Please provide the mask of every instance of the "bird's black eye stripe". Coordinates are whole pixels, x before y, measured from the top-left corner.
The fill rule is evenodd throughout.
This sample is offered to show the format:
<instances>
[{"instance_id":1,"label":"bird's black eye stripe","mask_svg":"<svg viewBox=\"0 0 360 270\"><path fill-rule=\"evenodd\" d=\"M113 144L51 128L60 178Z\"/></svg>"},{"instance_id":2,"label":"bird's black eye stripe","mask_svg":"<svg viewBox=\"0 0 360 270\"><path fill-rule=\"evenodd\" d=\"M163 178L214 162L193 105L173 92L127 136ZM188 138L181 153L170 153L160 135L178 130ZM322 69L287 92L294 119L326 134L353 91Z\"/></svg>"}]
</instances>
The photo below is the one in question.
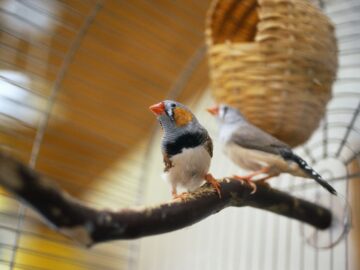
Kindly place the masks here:
<instances>
[{"instance_id":1,"label":"bird's black eye stripe","mask_svg":"<svg viewBox=\"0 0 360 270\"><path fill-rule=\"evenodd\" d=\"M175 108L176 106L175 102L174 104L173 102L171 105L171 108Z\"/></svg>"},{"instance_id":2,"label":"bird's black eye stripe","mask_svg":"<svg viewBox=\"0 0 360 270\"><path fill-rule=\"evenodd\" d=\"M169 108L165 110L166 113L169 118L174 121L174 119L173 114L174 116L173 109L171 108Z\"/></svg>"},{"instance_id":3,"label":"bird's black eye stripe","mask_svg":"<svg viewBox=\"0 0 360 270\"><path fill-rule=\"evenodd\" d=\"M225 116L228 110L228 107L224 107L224 111L223 109L224 113L224 117Z\"/></svg>"}]
</instances>

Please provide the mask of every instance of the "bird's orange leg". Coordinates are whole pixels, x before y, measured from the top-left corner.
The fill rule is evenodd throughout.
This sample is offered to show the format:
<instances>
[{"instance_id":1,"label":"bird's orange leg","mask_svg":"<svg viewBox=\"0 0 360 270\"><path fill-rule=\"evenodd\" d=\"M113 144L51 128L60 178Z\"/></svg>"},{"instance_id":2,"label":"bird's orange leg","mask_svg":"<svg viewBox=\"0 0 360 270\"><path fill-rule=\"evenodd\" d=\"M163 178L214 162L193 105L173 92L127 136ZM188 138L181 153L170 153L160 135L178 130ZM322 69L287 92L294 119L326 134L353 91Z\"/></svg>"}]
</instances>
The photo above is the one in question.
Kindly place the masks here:
<instances>
[{"instance_id":1,"label":"bird's orange leg","mask_svg":"<svg viewBox=\"0 0 360 270\"><path fill-rule=\"evenodd\" d=\"M174 200L178 195L177 196L177 191L176 186L172 186L172 196Z\"/></svg>"},{"instance_id":2,"label":"bird's orange leg","mask_svg":"<svg viewBox=\"0 0 360 270\"><path fill-rule=\"evenodd\" d=\"M281 173L271 173L273 174L269 174L268 176L261 178L255 181L258 182L260 184L264 184L267 180L273 177L275 177L279 175Z\"/></svg>"},{"instance_id":3,"label":"bird's orange leg","mask_svg":"<svg viewBox=\"0 0 360 270\"><path fill-rule=\"evenodd\" d=\"M265 174L269 172L270 168L268 167L263 167L265 168L261 168L261 169L250 174L246 176L243 176L243 178L246 178L252 180L252 178L256 176L261 174Z\"/></svg>"},{"instance_id":4,"label":"bird's orange leg","mask_svg":"<svg viewBox=\"0 0 360 270\"><path fill-rule=\"evenodd\" d=\"M242 176L234 175L233 178L240 181L244 181L248 183L252 188L252 190L251 194L255 193L257 189L256 185L255 184L252 180L252 178L260 174L267 173L269 171L269 167L265 167L248 175L244 176Z\"/></svg>"},{"instance_id":5,"label":"bird's orange leg","mask_svg":"<svg viewBox=\"0 0 360 270\"><path fill-rule=\"evenodd\" d=\"M189 193L184 192L180 194L177 194L176 186L173 186L172 189L172 196L174 200L179 199L181 199L181 201L185 201L188 194Z\"/></svg>"},{"instance_id":6,"label":"bird's orange leg","mask_svg":"<svg viewBox=\"0 0 360 270\"><path fill-rule=\"evenodd\" d=\"M220 185L218 181L209 173L205 175L204 179L213 186L216 191L218 194L219 198L221 198L221 194Z\"/></svg>"},{"instance_id":7,"label":"bird's orange leg","mask_svg":"<svg viewBox=\"0 0 360 270\"><path fill-rule=\"evenodd\" d=\"M256 192L257 188L254 182L247 176L243 176L233 175L233 178L236 180L247 182L247 184L251 186L252 188L252 192L249 194L252 194Z\"/></svg>"}]
</instances>

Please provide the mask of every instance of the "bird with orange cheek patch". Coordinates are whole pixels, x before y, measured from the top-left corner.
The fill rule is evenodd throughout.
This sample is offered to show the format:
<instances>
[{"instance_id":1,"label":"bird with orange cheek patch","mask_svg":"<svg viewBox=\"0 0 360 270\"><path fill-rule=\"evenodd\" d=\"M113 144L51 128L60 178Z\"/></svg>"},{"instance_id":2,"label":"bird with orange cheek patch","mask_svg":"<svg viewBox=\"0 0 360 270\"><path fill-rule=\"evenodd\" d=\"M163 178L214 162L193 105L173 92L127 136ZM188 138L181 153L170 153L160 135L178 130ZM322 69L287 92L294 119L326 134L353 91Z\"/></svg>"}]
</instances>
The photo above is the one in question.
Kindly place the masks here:
<instances>
[{"instance_id":1,"label":"bird with orange cheek patch","mask_svg":"<svg viewBox=\"0 0 360 270\"><path fill-rule=\"evenodd\" d=\"M150 110L155 114L162 127L164 132L162 140L162 149L163 159L165 167L164 172L164 179L171 184L173 198L178 198L185 199L186 193L179 195L177 193L177 187L182 187L189 191L194 191L202 184L204 180L208 182L213 186L221 198L220 188L219 184L210 173L208 173L213 152L213 146L212 141L206 129L200 124L196 118L188 108L182 104L171 100L166 100L150 106Z\"/></svg>"}]
</instances>

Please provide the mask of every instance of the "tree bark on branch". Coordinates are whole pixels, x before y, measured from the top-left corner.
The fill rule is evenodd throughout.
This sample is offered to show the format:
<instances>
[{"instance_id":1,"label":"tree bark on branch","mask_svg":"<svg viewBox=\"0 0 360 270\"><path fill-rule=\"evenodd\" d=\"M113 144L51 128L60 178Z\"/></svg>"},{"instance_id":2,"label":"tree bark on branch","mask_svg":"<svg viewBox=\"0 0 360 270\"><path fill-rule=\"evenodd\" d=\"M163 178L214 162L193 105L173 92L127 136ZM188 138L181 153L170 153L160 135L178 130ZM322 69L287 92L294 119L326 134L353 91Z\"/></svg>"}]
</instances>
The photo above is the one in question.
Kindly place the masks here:
<instances>
[{"instance_id":1,"label":"tree bark on branch","mask_svg":"<svg viewBox=\"0 0 360 270\"><path fill-rule=\"evenodd\" d=\"M152 206L136 207L121 209L117 211L99 210L85 205L62 190L52 181L43 177L25 165L4 153L0 153L0 185L30 206L48 221L50 225L60 232L87 246L106 241L122 239L131 239L173 231L193 224L230 206L236 207L249 206L265 210L307 223L319 229L325 229L330 227L332 219L331 212L323 207L261 184L257 184L257 190L255 194L251 194L252 188L246 184L234 179L226 178L219 181L221 186L221 199L209 184L204 185L194 192L190 193L183 202L179 199Z\"/></svg>"}]
</instances>

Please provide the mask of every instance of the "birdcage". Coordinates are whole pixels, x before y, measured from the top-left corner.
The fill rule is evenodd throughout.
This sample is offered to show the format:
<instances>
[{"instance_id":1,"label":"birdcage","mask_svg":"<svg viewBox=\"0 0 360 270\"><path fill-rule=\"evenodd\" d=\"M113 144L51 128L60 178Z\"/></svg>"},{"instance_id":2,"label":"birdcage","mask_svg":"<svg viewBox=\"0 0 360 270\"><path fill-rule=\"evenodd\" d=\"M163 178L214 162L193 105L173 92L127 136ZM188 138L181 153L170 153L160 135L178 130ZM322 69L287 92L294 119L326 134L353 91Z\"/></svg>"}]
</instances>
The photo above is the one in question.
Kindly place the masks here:
<instances>
[{"instance_id":1,"label":"birdcage","mask_svg":"<svg viewBox=\"0 0 360 270\"><path fill-rule=\"evenodd\" d=\"M292 146L296 146L305 142L316 128L324 114L326 105L331 96L332 84L336 76L337 64L337 48L332 23L319 9L307 0L299 1L256 0L230 1L214 0L209 11L206 23L206 40L208 47L211 87L216 102L229 104L238 108L251 122Z\"/></svg>"},{"instance_id":2,"label":"birdcage","mask_svg":"<svg viewBox=\"0 0 360 270\"><path fill-rule=\"evenodd\" d=\"M156 124L148 110L148 106L165 98L178 99L189 105L210 133L215 145L212 170L217 177L228 176L238 170L222 155L215 121L203 110L214 103L207 88L208 83L203 34L205 17L211 1L165 1L154 3L143 1L105 1L85 0L73 1L9 0L0 2L0 150L9 153L56 182L73 196L96 208L119 208L142 203L152 203L169 199L169 189L159 178L163 167L160 151L159 130L155 129ZM346 233L348 222L339 227L343 230L338 238L329 231L312 233L306 225L253 208L227 209L185 229L170 233L137 240L108 242L88 249L83 248L48 227L34 211L0 188L0 269L50 270L59 269L269 269L357 269L358 240L359 227L357 222L359 210L357 195L360 174L359 161L360 108L359 45L360 30L358 26L360 2L351 0L341 1L330 0L322 2L322 11L331 18L336 30L339 49L339 71L333 94L319 127L310 140L296 151L321 173L351 204L355 220L349 234ZM314 184L284 175L269 183L283 190L335 209L335 203ZM335 210L346 213L341 207ZM322 246L324 238L328 246Z\"/></svg>"}]
</instances>

